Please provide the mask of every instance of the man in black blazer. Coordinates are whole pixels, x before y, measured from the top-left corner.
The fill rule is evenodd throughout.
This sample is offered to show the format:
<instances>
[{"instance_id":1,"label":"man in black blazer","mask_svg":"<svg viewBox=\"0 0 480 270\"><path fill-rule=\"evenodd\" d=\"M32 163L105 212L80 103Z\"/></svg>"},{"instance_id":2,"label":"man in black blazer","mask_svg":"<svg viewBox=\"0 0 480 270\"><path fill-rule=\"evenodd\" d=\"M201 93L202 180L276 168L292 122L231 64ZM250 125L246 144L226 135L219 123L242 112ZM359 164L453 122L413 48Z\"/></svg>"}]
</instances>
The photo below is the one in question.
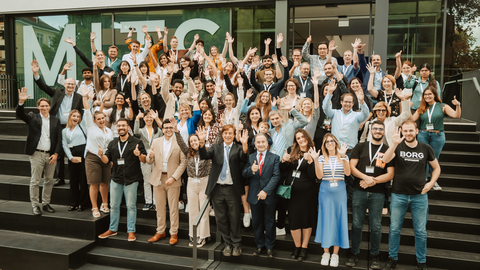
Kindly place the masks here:
<instances>
[{"instance_id":1,"label":"man in black blazer","mask_svg":"<svg viewBox=\"0 0 480 270\"><path fill-rule=\"evenodd\" d=\"M307 97L311 99L313 102L314 96L313 97L314 91L314 87L311 79L310 72L310 64L307 62L303 62L300 67L300 75L298 76L292 76L300 83L300 87L301 88L297 89L297 94L301 96L303 98Z\"/></svg>"},{"instance_id":2,"label":"man in black blazer","mask_svg":"<svg viewBox=\"0 0 480 270\"><path fill-rule=\"evenodd\" d=\"M16 110L16 115L28 125L28 132L25 150L25 154L29 155L31 166L30 198L32 205L34 215L41 215L39 196L39 185L43 171L44 173L44 184L42 194L42 198L43 210L52 213L56 211L49 205L54 182L53 177L55 168L55 164L59 155L62 150L62 140L61 135L62 129L58 118L49 114L50 106L50 101L45 98L40 98L37 102L37 107L41 113L35 114L32 112L25 114L23 105L30 96L27 96L27 90L24 86L21 91L19 89L19 103Z\"/></svg>"},{"instance_id":3,"label":"man in black blazer","mask_svg":"<svg viewBox=\"0 0 480 270\"><path fill-rule=\"evenodd\" d=\"M232 125L224 125L222 132L223 143L214 144L206 151L205 144L206 132L199 132L200 146L199 153L201 159L212 159L212 165L207 186L205 192L207 196L211 194L211 199L215 213L216 223L221 234L225 242L225 247L223 251L224 256L240 256L242 252L241 245L241 196L244 195L244 183L240 179L243 167L248 158L248 133L244 129L241 139L242 146L234 142L235 132L235 127Z\"/></svg>"},{"instance_id":4,"label":"man in black blazer","mask_svg":"<svg viewBox=\"0 0 480 270\"><path fill-rule=\"evenodd\" d=\"M259 133L255 135L255 146L257 151L251 154L247 163L243 171L243 176L250 179L250 186L247 197L247 201L250 205L252 212L252 217L253 221L252 226L254 231L257 248L253 255L258 257L266 248L268 257L273 258L275 254L273 250L276 238L276 231L275 216L276 204L278 200L277 191L277 187L280 177L280 157L268 151L268 140L265 134Z\"/></svg>"},{"instance_id":5,"label":"man in black blazer","mask_svg":"<svg viewBox=\"0 0 480 270\"><path fill-rule=\"evenodd\" d=\"M32 60L31 66L35 81L39 88L52 98L52 102L49 114L55 116L60 120L63 129L67 123L69 114L72 109L77 109L83 115L83 107L82 96L75 92L76 82L72 77L65 80L64 89L58 88L53 89L44 83L39 74L39 66L36 60ZM57 166L55 171L58 179L55 183L55 186L62 185L64 184L64 154L62 150L59 154Z\"/></svg>"}]
</instances>

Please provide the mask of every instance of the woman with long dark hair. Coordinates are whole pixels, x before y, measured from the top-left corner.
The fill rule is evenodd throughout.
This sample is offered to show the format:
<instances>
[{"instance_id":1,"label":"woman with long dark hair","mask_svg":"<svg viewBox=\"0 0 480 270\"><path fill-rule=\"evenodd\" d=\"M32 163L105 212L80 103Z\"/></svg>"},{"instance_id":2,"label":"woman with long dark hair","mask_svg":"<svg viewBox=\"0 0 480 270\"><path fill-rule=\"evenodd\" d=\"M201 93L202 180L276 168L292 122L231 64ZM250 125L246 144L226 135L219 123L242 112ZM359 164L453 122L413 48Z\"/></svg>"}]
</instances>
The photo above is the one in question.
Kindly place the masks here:
<instances>
[{"instance_id":1,"label":"woman with long dark hair","mask_svg":"<svg viewBox=\"0 0 480 270\"><path fill-rule=\"evenodd\" d=\"M414 76L410 75L404 83L404 88L412 88L412 96L411 101L413 102L412 111L412 115L419 108L421 101L423 97L423 93L427 87L431 87L432 89L436 90L439 97L441 100L441 87L438 81L435 80L431 74L432 68L429 63L425 63L420 66L419 72L420 70L420 78L417 80Z\"/></svg>"},{"instance_id":2,"label":"woman with long dark hair","mask_svg":"<svg viewBox=\"0 0 480 270\"><path fill-rule=\"evenodd\" d=\"M129 99L125 99L125 96L121 93L116 94L114 106L109 109L103 111L106 115L106 123L108 127L113 131L114 137L118 137L118 133L116 129L117 120L121 118L125 118L131 121L134 115L131 104ZM101 108L102 110L104 102L102 103Z\"/></svg>"}]
</instances>

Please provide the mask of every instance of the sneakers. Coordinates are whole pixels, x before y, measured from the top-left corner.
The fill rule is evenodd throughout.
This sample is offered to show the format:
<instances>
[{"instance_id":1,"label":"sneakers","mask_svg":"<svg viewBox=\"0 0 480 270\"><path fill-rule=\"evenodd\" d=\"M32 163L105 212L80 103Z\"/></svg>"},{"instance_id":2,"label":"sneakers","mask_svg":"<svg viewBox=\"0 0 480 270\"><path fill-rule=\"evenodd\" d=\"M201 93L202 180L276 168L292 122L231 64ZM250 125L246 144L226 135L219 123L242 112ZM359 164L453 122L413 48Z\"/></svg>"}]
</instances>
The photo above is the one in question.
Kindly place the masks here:
<instances>
[{"instance_id":1,"label":"sneakers","mask_svg":"<svg viewBox=\"0 0 480 270\"><path fill-rule=\"evenodd\" d=\"M209 213L209 216L214 217L215 215L214 209L212 207Z\"/></svg>"},{"instance_id":2,"label":"sneakers","mask_svg":"<svg viewBox=\"0 0 480 270\"><path fill-rule=\"evenodd\" d=\"M277 236L282 235L286 235L286 231L285 228L280 229L280 228L277 227L276 230L276 234Z\"/></svg>"},{"instance_id":3,"label":"sneakers","mask_svg":"<svg viewBox=\"0 0 480 270\"><path fill-rule=\"evenodd\" d=\"M179 202L178 205L178 210L184 210L185 208L184 203L183 202Z\"/></svg>"},{"instance_id":4,"label":"sneakers","mask_svg":"<svg viewBox=\"0 0 480 270\"><path fill-rule=\"evenodd\" d=\"M346 266L352 267L356 265L356 264L359 260L358 256L352 253L350 253L348 258L346 262L345 263Z\"/></svg>"},{"instance_id":5,"label":"sneakers","mask_svg":"<svg viewBox=\"0 0 480 270\"><path fill-rule=\"evenodd\" d=\"M250 223L251 217L250 213L244 213L243 220L244 227L247 228L249 227L251 222Z\"/></svg>"},{"instance_id":6,"label":"sneakers","mask_svg":"<svg viewBox=\"0 0 480 270\"><path fill-rule=\"evenodd\" d=\"M338 267L339 263L339 256L336 254L332 254L330 261L330 266L333 267Z\"/></svg>"},{"instance_id":7,"label":"sneakers","mask_svg":"<svg viewBox=\"0 0 480 270\"><path fill-rule=\"evenodd\" d=\"M149 211L152 206L152 204L145 204L143 208L142 207L142 211Z\"/></svg>"},{"instance_id":8,"label":"sneakers","mask_svg":"<svg viewBox=\"0 0 480 270\"><path fill-rule=\"evenodd\" d=\"M321 263L322 264L320 265L327 266L329 265L330 255L329 253L324 253L322 256Z\"/></svg>"},{"instance_id":9,"label":"sneakers","mask_svg":"<svg viewBox=\"0 0 480 270\"><path fill-rule=\"evenodd\" d=\"M200 238L197 242L197 248L199 248L203 247L206 243L207 239L205 238Z\"/></svg>"},{"instance_id":10,"label":"sneakers","mask_svg":"<svg viewBox=\"0 0 480 270\"><path fill-rule=\"evenodd\" d=\"M389 270L394 269L398 267L398 261L393 259L392 257L389 257L386 263L381 269L382 270Z\"/></svg>"},{"instance_id":11,"label":"sneakers","mask_svg":"<svg viewBox=\"0 0 480 270\"><path fill-rule=\"evenodd\" d=\"M370 255L370 262L371 260L370 267L372 269L381 269L381 265L379 259L379 255Z\"/></svg>"},{"instance_id":12,"label":"sneakers","mask_svg":"<svg viewBox=\"0 0 480 270\"><path fill-rule=\"evenodd\" d=\"M428 270L428 267L426 263L417 263L417 265L416 270Z\"/></svg>"},{"instance_id":13,"label":"sneakers","mask_svg":"<svg viewBox=\"0 0 480 270\"><path fill-rule=\"evenodd\" d=\"M433 190L438 191L442 191L442 187L437 183L439 182L435 182L433 189Z\"/></svg>"}]
</instances>

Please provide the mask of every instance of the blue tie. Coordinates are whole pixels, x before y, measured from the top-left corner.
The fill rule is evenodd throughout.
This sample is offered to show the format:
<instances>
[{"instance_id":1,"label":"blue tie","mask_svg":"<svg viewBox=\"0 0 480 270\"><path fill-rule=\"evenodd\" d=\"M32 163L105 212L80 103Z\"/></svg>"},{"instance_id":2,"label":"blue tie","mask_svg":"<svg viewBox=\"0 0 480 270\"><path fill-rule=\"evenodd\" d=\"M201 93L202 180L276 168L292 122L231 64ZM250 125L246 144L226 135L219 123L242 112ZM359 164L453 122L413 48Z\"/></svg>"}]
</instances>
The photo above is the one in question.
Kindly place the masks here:
<instances>
[{"instance_id":1,"label":"blue tie","mask_svg":"<svg viewBox=\"0 0 480 270\"><path fill-rule=\"evenodd\" d=\"M230 146L225 146L226 148L226 156L224 158L224 162L222 168L221 174L220 176L220 180L223 181L226 179L227 175L227 168L228 158L229 154Z\"/></svg>"}]
</instances>

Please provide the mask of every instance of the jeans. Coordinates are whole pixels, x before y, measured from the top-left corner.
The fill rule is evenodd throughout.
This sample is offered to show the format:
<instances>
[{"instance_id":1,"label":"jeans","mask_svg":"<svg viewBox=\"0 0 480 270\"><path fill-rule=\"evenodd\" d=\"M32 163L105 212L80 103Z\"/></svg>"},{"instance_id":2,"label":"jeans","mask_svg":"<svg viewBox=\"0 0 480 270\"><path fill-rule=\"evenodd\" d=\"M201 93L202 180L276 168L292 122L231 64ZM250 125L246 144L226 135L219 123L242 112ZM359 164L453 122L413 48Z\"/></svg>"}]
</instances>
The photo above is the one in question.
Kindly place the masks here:
<instances>
[{"instance_id":1,"label":"jeans","mask_svg":"<svg viewBox=\"0 0 480 270\"><path fill-rule=\"evenodd\" d=\"M382 233L381 231L382 211L385 197L384 193L374 193L353 189L352 208L352 230L351 234L352 248L352 254L359 254L360 250L360 245L362 237L362 229L366 213L368 207L369 213L370 240L371 244L370 255L378 255L379 251Z\"/></svg>"},{"instance_id":2,"label":"jeans","mask_svg":"<svg viewBox=\"0 0 480 270\"><path fill-rule=\"evenodd\" d=\"M127 208L127 232L135 232L136 216L137 209L136 208L138 182L128 185L121 185L111 180L110 187L110 224L109 229L112 231L117 232L120 218L120 207L122 200L122 195L125 195L125 199Z\"/></svg>"},{"instance_id":3,"label":"jeans","mask_svg":"<svg viewBox=\"0 0 480 270\"><path fill-rule=\"evenodd\" d=\"M406 211L410 207L415 236L415 249L417 261L419 263L426 263L427 243L427 236L426 227L428 216L428 194L408 195L392 193L391 196L391 201L390 210L391 212L389 234L389 257L391 257L395 260L398 260L398 253L400 242L401 231Z\"/></svg>"},{"instance_id":4,"label":"jeans","mask_svg":"<svg viewBox=\"0 0 480 270\"><path fill-rule=\"evenodd\" d=\"M442 150L445 144L445 135L443 131L438 133L430 132L422 130L420 130L417 136L417 140L423 143L429 144L432 148L434 151L437 160L439 160L439 157ZM428 174L432 172L433 168L428 164L427 163L426 179L428 178Z\"/></svg>"}]
</instances>

